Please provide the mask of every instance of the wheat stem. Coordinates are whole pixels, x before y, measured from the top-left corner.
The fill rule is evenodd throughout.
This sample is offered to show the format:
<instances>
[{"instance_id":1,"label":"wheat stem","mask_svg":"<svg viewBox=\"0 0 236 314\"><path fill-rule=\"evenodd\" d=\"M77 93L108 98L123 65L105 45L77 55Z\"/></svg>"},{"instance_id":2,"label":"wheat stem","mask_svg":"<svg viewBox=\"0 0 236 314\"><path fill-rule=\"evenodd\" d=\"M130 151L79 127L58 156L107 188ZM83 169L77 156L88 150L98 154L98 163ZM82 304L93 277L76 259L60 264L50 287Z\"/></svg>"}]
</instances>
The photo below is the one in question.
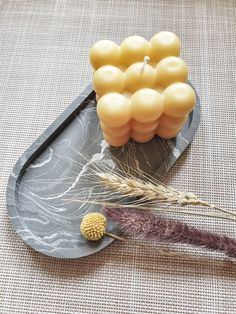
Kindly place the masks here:
<instances>
[{"instance_id":1,"label":"wheat stem","mask_svg":"<svg viewBox=\"0 0 236 314\"><path fill-rule=\"evenodd\" d=\"M232 216L236 217L236 214L228 210L217 206L213 204L211 204L207 202L199 200L199 203L197 204L204 206L220 211L231 216Z\"/></svg>"}]
</instances>

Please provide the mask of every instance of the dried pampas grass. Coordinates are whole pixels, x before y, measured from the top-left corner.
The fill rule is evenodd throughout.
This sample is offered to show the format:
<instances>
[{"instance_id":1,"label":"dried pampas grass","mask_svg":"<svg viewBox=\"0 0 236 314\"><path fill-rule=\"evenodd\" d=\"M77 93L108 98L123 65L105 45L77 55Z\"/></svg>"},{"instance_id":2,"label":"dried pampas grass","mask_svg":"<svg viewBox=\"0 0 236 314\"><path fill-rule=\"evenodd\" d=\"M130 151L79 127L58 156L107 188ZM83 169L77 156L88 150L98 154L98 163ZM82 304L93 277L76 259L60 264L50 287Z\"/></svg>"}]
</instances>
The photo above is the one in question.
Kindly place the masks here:
<instances>
[{"instance_id":1,"label":"dried pampas grass","mask_svg":"<svg viewBox=\"0 0 236 314\"><path fill-rule=\"evenodd\" d=\"M165 242L189 244L207 249L213 251L217 251L225 253L227 256L236 258L236 240L223 235L208 232L188 225L177 220L163 218L156 215L139 211L133 209L121 208L123 209L108 208L104 208L103 212L107 217L115 222L119 227L124 235L133 239L140 239L149 240L157 242Z\"/></svg>"}]
</instances>

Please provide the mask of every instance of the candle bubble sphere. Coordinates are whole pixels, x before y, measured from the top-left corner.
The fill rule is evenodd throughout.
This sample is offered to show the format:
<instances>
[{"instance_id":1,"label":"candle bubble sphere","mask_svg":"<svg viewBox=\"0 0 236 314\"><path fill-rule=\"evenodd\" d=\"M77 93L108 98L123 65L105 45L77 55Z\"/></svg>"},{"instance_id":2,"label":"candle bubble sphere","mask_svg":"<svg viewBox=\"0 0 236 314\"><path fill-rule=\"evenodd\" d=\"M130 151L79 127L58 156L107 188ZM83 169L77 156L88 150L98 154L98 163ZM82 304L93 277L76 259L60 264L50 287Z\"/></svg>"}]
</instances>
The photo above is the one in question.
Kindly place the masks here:
<instances>
[{"instance_id":1,"label":"candle bubble sphere","mask_svg":"<svg viewBox=\"0 0 236 314\"><path fill-rule=\"evenodd\" d=\"M97 104L97 113L99 118L102 122L104 124L108 127L114 127L112 128L120 127L124 126L126 124L130 121L131 113L131 107L130 102L126 97L121 94L117 93L108 93L100 98Z\"/></svg>"},{"instance_id":2,"label":"candle bubble sphere","mask_svg":"<svg viewBox=\"0 0 236 314\"><path fill-rule=\"evenodd\" d=\"M101 40L97 42L96 42L90 50L90 62L93 67L95 70L104 65L112 65L117 66L119 62L120 54L120 47L115 43L109 40Z\"/></svg>"}]
</instances>

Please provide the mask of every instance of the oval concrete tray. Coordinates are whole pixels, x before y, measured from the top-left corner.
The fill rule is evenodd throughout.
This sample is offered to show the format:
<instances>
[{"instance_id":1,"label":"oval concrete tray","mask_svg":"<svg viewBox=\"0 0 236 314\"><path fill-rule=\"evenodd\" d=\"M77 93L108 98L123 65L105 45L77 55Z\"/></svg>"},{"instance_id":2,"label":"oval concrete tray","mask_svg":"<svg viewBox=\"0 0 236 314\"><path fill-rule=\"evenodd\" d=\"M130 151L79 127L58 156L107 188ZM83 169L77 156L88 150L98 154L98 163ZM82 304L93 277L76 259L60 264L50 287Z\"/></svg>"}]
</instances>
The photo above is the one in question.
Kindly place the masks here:
<instances>
[{"instance_id":1,"label":"oval concrete tray","mask_svg":"<svg viewBox=\"0 0 236 314\"><path fill-rule=\"evenodd\" d=\"M113 161L114 156L120 160L129 160L136 161L140 168L147 172L154 172L160 175L164 176L173 165L193 139L198 128L200 120L200 104L198 98L196 106L190 114L188 119L181 132L175 139L167 141L157 137L145 144L140 144L130 141L124 148L108 148L103 139L96 113L96 105L95 94L90 84L81 95L72 103L26 151L17 162L10 176L7 191L7 208L12 223L18 235L29 245L36 250L47 255L60 258L77 258L94 253L104 248L112 242L111 238L105 237L99 242L94 243L84 240L79 231L81 219L87 211L101 211L99 206L86 206L75 201L77 195L83 186L80 178L86 166L86 162L82 167L80 152L84 153L92 159L95 157ZM116 232L112 225L109 225L110 231Z\"/></svg>"}]
</instances>

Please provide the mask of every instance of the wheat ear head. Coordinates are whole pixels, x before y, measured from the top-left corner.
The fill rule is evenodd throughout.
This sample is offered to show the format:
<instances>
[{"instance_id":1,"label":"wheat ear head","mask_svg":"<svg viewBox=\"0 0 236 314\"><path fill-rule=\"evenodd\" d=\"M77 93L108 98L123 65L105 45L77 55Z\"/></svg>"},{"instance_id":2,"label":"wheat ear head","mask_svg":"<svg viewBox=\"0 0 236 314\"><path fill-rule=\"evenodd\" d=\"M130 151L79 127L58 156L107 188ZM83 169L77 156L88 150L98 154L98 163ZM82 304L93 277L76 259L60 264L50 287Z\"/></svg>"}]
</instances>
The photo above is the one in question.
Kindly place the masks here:
<instances>
[{"instance_id":1,"label":"wheat ear head","mask_svg":"<svg viewBox=\"0 0 236 314\"><path fill-rule=\"evenodd\" d=\"M121 177L115 174L97 173L97 174L101 180L102 184L112 190L124 195L128 195L136 197L143 197L148 200L154 200L162 202L176 203L181 205L192 204L199 204L200 201L198 200L196 195L192 193L185 192L181 192L170 186L166 187L160 184L156 185L149 182L145 182L139 179Z\"/></svg>"}]
</instances>

